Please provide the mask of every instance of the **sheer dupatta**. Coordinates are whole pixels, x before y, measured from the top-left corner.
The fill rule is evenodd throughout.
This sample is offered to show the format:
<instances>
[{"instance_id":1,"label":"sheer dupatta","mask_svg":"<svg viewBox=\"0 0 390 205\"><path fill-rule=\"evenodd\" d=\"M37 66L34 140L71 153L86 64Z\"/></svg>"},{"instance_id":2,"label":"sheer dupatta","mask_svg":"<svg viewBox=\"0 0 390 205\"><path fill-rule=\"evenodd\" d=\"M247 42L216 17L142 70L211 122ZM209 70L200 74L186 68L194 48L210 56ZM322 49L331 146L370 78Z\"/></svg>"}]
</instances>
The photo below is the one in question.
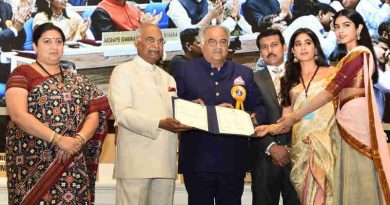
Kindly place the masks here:
<instances>
[{"instance_id":1,"label":"sheer dupatta","mask_svg":"<svg viewBox=\"0 0 390 205\"><path fill-rule=\"evenodd\" d=\"M389 205L390 201L390 190L389 186L390 178L390 158L386 140L386 136L381 125L376 100L374 94L371 76L374 71L374 61L372 56L370 50L363 46L359 46L350 51L347 56L342 59L337 66L338 71L335 77L326 88L329 92L336 96L340 93L342 89L349 87L353 87L352 84L358 87L363 83L365 91L364 95L351 96L340 102L336 117L341 136L346 143L359 153L373 161L378 177L383 198ZM348 102L348 111L344 108L344 104L346 107ZM359 99L359 97L365 97L365 100ZM357 108L361 108L360 112L356 111ZM362 76L361 80L359 76Z\"/></svg>"}]
</instances>

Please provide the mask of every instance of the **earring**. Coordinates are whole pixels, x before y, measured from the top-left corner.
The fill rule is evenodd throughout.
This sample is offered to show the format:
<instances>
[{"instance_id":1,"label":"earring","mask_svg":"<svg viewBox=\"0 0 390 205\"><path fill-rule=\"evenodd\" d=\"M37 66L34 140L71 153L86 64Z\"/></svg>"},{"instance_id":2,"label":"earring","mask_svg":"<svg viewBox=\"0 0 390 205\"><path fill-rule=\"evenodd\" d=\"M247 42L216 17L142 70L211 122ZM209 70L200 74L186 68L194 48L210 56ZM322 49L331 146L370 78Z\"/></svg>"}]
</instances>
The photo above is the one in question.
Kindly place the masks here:
<instances>
[{"instance_id":1,"label":"earring","mask_svg":"<svg viewBox=\"0 0 390 205\"><path fill-rule=\"evenodd\" d=\"M318 61L318 56L319 55L315 54L314 59L316 61Z\"/></svg>"},{"instance_id":2,"label":"earring","mask_svg":"<svg viewBox=\"0 0 390 205\"><path fill-rule=\"evenodd\" d=\"M360 33L357 33L357 40L360 40Z\"/></svg>"},{"instance_id":3,"label":"earring","mask_svg":"<svg viewBox=\"0 0 390 205\"><path fill-rule=\"evenodd\" d=\"M299 62L295 55L294 56L293 62L295 63L298 63Z\"/></svg>"}]
</instances>

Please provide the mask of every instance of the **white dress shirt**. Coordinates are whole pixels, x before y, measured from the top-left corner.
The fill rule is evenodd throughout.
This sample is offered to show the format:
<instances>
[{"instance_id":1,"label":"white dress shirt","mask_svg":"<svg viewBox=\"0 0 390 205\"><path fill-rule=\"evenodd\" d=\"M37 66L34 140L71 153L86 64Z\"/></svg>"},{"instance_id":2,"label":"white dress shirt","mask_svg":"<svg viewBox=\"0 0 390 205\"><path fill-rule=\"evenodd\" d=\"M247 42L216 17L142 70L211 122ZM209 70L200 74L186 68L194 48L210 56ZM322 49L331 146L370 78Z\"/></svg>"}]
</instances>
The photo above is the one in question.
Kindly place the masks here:
<instances>
[{"instance_id":1,"label":"white dress shirt","mask_svg":"<svg viewBox=\"0 0 390 205\"><path fill-rule=\"evenodd\" d=\"M366 24L368 29L369 29L370 35L378 35L378 32L377 32L379 25L383 22L387 20L390 20L390 5L386 3L379 7L379 5L375 6L374 4L367 0L360 0L357 6L356 7L356 11L360 14L361 14Z\"/></svg>"},{"instance_id":2,"label":"white dress shirt","mask_svg":"<svg viewBox=\"0 0 390 205\"><path fill-rule=\"evenodd\" d=\"M188 15L186 10L185 9L179 1L180 0L171 0L169 6L169 10L168 8L167 14L171 19L176 26L180 31L184 30L188 28L196 28L197 26L196 24L192 24L191 19Z\"/></svg>"},{"instance_id":3,"label":"white dress shirt","mask_svg":"<svg viewBox=\"0 0 390 205\"><path fill-rule=\"evenodd\" d=\"M300 28L308 28L312 30L316 35L318 38L321 45L321 47L326 57L328 58L332 52L333 52L337 45L337 39L336 35L334 31L330 31L328 32L326 38L325 35L326 33L323 26L319 20L318 19L318 18L312 15L306 15L308 16L303 16L298 18L289 25L282 33L285 40L286 44L289 44L290 39L294 32Z\"/></svg>"},{"instance_id":4,"label":"white dress shirt","mask_svg":"<svg viewBox=\"0 0 390 205\"><path fill-rule=\"evenodd\" d=\"M273 66L267 65L268 70L273 81L275 81L275 80L277 76L278 73L280 78L281 77L284 76L285 72L285 64L284 62L278 66Z\"/></svg>"}]
</instances>

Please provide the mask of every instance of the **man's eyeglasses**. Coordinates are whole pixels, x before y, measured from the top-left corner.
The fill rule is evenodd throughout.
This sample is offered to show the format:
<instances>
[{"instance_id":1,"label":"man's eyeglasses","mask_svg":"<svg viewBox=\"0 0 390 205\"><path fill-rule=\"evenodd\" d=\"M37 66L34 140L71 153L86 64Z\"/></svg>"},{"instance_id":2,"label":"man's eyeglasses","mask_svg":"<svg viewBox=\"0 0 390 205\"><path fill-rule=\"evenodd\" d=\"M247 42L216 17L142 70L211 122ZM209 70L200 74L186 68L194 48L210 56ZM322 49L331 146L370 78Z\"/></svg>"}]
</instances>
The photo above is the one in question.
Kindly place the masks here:
<instances>
[{"instance_id":1,"label":"man's eyeglasses","mask_svg":"<svg viewBox=\"0 0 390 205\"><path fill-rule=\"evenodd\" d=\"M212 47L216 47L218 43L219 43L221 47L228 47L229 43L229 41L225 39L223 39L219 41L216 40L211 38L212 39L208 39L207 42L207 44Z\"/></svg>"},{"instance_id":2,"label":"man's eyeglasses","mask_svg":"<svg viewBox=\"0 0 390 205\"><path fill-rule=\"evenodd\" d=\"M142 38L147 42L145 43L152 44L156 42L159 44L163 45L163 43L164 45L166 41L162 38L156 39L152 37L145 37L147 38Z\"/></svg>"}]
</instances>

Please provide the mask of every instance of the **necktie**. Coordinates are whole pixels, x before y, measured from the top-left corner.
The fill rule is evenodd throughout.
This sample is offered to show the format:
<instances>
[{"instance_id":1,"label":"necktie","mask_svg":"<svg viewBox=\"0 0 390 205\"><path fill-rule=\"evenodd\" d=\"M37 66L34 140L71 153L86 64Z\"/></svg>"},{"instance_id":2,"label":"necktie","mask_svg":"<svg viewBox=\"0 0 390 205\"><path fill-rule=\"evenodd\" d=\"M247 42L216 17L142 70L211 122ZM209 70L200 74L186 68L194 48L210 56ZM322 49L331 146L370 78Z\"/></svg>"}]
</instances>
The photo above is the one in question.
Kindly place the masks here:
<instances>
[{"instance_id":1,"label":"necktie","mask_svg":"<svg viewBox=\"0 0 390 205\"><path fill-rule=\"evenodd\" d=\"M277 97L278 96L280 92L280 79L282 76L281 77L282 69L278 67L275 67L272 71L275 75L275 80L274 78L273 82L275 89ZM279 104L280 102L280 98L278 98Z\"/></svg>"}]
</instances>

